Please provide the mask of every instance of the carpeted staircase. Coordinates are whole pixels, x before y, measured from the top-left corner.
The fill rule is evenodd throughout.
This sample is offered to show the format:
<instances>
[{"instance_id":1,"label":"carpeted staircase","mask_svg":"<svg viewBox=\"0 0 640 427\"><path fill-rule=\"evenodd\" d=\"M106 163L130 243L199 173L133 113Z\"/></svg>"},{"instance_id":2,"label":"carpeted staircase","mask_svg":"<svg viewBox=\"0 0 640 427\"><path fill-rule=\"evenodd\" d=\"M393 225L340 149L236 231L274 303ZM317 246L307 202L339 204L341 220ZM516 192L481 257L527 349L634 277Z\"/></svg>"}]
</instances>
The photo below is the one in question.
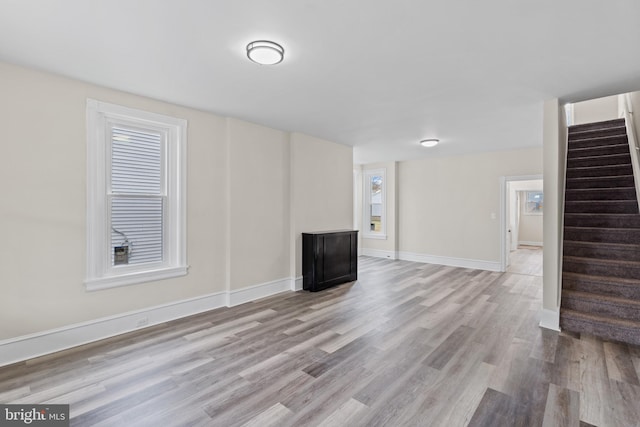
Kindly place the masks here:
<instances>
[{"instance_id":1,"label":"carpeted staircase","mask_svg":"<svg viewBox=\"0 0 640 427\"><path fill-rule=\"evenodd\" d=\"M563 257L563 286L561 300L560 325L563 330L593 334L607 339L640 345L640 218L624 118L620 119L569 127L565 199Z\"/></svg>"}]
</instances>

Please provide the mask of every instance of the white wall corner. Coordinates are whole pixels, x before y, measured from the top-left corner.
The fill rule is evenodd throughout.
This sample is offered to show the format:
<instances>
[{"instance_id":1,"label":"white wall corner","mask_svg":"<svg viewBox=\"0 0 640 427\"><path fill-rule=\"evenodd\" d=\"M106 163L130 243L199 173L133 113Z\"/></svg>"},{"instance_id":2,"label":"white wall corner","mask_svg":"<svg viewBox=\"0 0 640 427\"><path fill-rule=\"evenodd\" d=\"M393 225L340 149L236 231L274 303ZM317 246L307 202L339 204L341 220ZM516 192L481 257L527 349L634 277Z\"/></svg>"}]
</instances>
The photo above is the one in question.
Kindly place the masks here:
<instances>
[{"instance_id":1,"label":"white wall corner","mask_svg":"<svg viewBox=\"0 0 640 427\"><path fill-rule=\"evenodd\" d=\"M177 319L219 308L226 305L226 292L220 292L189 299L85 322L37 333L0 341L0 366L3 366L78 346Z\"/></svg>"},{"instance_id":2,"label":"white wall corner","mask_svg":"<svg viewBox=\"0 0 640 427\"><path fill-rule=\"evenodd\" d=\"M229 302L228 306L231 307L286 291L291 291L291 278L285 278L239 289L229 291Z\"/></svg>"},{"instance_id":3,"label":"white wall corner","mask_svg":"<svg viewBox=\"0 0 640 427\"><path fill-rule=\"evenodd\" d=\"M301 276L293 279L291 279L292 281L291 291L299 291L303 289L303 277Z\"/></svg>"},{"instance_id":4,"label":"white wall corner","mask_svg":"<svg viewBox=\"0 0 640 427\"><path fill-rule=\"evenodd\" d=\"M559 319L559 309L556 310L542 309L541 314L541 319L539 325L540 327L560 332Z\"/></svg>"},{"instance_id":5,"label":"white wall corner","mask_svg":"<svg viewBox=\"0 0 640 427\"><path fill-rule=\"evenodd\" d=\"M399 259L409 261L432 264L456 267L462 268L475 269L499 272L501 271L501 263L496 261L489 261L469 259L438 256L418 253L406 252L399 252Z\"/></svg>"},{"instance_id":6,"label":"white wall corner","mask_svg":"<svg viewBox=\"0 0 640 427\"><path fill-rule=\"evenodd\" d=\"M398 259L398 251L392 251L382 250L367 248L362 248L362 255L367 256L390 259L394 260Z\"/></svg>"}]
</instances>

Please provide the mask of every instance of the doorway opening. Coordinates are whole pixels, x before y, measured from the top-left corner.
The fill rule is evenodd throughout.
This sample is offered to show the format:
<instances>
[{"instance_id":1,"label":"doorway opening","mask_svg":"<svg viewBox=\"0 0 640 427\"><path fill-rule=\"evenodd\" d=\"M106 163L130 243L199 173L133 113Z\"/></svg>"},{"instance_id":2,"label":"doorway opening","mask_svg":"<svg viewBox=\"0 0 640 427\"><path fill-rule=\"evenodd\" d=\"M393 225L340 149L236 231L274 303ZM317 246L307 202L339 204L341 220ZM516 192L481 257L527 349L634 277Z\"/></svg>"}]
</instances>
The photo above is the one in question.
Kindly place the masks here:
<instances>
[{"instance_id":1,"label":"doorway opening","mask_svg":"<svg viewBox=\"0 0 640 427\"><path fill-rule=\"evenodd\" d=\"M543 212L544 199L542 175L535 175L531 176L501 177L501 223L500 230L501 252L501 271L519 270L527 269L521 273L538 275L542 275L543 218Z\"/></svg>"}]
</instances>

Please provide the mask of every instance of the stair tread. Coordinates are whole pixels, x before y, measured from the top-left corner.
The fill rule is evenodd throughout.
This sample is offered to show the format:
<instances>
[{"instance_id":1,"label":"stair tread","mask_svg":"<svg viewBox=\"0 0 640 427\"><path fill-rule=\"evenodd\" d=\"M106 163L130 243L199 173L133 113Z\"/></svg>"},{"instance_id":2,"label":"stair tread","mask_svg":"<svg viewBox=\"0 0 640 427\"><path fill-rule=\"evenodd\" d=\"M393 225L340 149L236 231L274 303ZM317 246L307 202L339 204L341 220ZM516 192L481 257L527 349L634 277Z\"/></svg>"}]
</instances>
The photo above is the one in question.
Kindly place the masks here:
<instances>
[{"instance_id":1,"label":"stair tread","mask_svg":"<svg viewBox=\"0 0 640 427\"><path fill-rule=\"evenodd\" d=\"M594 129L609 128L616 127L624 125L624 118L617 118L615 119L611 119L589 123L573 124L567 127L571 131L582 129Z\"/></svg>"},{"instance_id":2,"label":"stair tread","mask_svg":"<svg viewBox=\"0 0 640 427\"><path fill-rule=\"evenodd\" d=\"M613 304L623 305L630 306L636 306L640 311L640 301L608 295L601 294L589 292L579 291L568 289L563 289L562 294L568 296L570 296L587 300L591 300L597 302L605 302Z\"/></svg>"},{"instance_id":3,"label":"stair tread","mask_svg":"<svg viewBox=\"0 0 640 427\"><path fill-rule=\"evenodd\" d=\"M589 131L602 130L606 130L625 126L625 118L617 118L608 120L589 123L577 124L572 125L568 127L569 133L584 132Z\"/></svg>"},{"instance_id":4,"label":"stair tread","mask_svg":"<svg viewBox=\"0 0 640 427\"><path fill-rule=\"evenodd\" d=\"M639 230L633 228L623 227L619 228L615 227L593 227L577 226L573 226L565 225L564 228L567 229L581 231L604 231L608 230L612 231L625 230Z\"/></svg>"},{"instance_id":5,"label":"stair tread","mask_svg":"<svg viewBox=\"0 0 640 427\"><path fill-rule=\"evenodd\" d=\"M583 192L590 191L625 191L634 190L635 192L635 187L631 186L626 186L624 187L608 187L588 188L566 189L567 193L569 191Z\"/></svg>"},{"instance_id":6,"label":"stair tread","mask_svg":"<svg viewBox=\"0 0 640 427\"><path fill-rule=\"evenodd\" d=\"M602 228L604 227L615 228L616 223L620 223L622 227L633 230L640 228L640 213L599 213L577 212L566 212L564 216L564 225L567 227L585 227ZM573 223L580 224L578 225L570 225ZM586 223L590 225L581 225ZM595 224L589 224L590 222Z\"/></svg>"},{"instance_id":7,"label":"stair tread","mask_svg":"<svg viewBox=\"0 0 640 427\"><path fill-rule=\"evenodd\" d=\"M613 119L610 119L592 122L587 123L575 124L570 125L568 129L589 128L597 125L606 126L615 126L619 123L624 123L624 118L617 118Z\"/></svg>"},{"instance_id":8,"label":"stair tread","mask_svg":"<svg viewBox=\"0 0 640 427\"><path fill-rule=\"evenodd\" d=\"M569 212L565 214L565 216L588 217L598 216L601 217L606 217L627 218L636 217L640 215L640 214L636 213L577 213L579 212L573 213Z\"/></svg>"},{"instance_id":9,"label":"stair tread","mask_svg":"<svg viewBox=\"0 0 640 427\"><path fill-rule=\"evenodd\" d=\"M619 139L627 136L626 132L626 128L620 128L620 133L611 135L601 136L589 136L587 131L581 132L576 132L568 136L573 137L581 137L579 138L570 138L568 142L569 144L569 149L574 148L570 146L574 143L580 143L586 141L603 140L603 144L600 146L613 145L618 145L616 144L608 144L605 140ZM598 132L606 129L597 129L592 132Z\"/></svg>"},{"instance_id":10,"label":"stair tread","mask_svg":"<svg viewBox=\"0 0 640 427\"><path fill-rule=\"evenodd\" d=\"M579 157L567 159L570 161L575 160L584 160L588 159L599 160L608 158L621 157L630 156L630 154L628 153L622 153L618 154L610 154L591 156Z\"/></svg>"},{"instance_id":11,"label":"stair tread","mask_svg":"<svg viewBox=\"0 0 640 427\"><path fill-rule=\"evenodd\" d=\"M564 240L564 244L569 243L570 245L581 246L594 246L615 249L613 248L630 249L636 249L640 250L640 244L620 243L598 242L584 241L568 240Z\"/></svg>"},{"instance_id":12,"label":"stair tread","mask_svg":"<svg viewBox=\"0 0 640 427\"><path fill-rule=\"evenodd\" d=\"M584 170L603 169L610 168L627 168L631 166L631 160L627 163L620 163L608 165L586 166L581 166L577 167L573 166L567 166L567 170L577 171ZM620 176L622 175L606 175L603 177L611 177Z\"/></svg>"},{"instance_id":13,"label":"stair tread","mask_svg":"<svg viewBox=\"0 0 640 427\"><path fill-rule=\"evenodd\" d=\"M600 146L580 147L573 147L568 150L571 152L584 151L588 151L600 149L604 147L610 148L623 147L628 147L629 145L624 143L620 143L618 144L609 144L604 146Z\"/></svg>"},{"instance_id":14,"label":"stair tread","mask_svg":"<svg viewBox=\"0 0 640 427\"><path fill-rule=\"evenodd\" d=\"M634 202L637 203L637 199L633 199L611 200L568 200L564 202L567 203L587 203L591 204L596 203L602 203L606 204L617 203L630 203ZM637 213L634 214L637 215ZM606 214L608 213L603 213Z\"/></svg>"},{"instance_id":15,"label":"stair tread","mask_svg":"<svg viewBox=\"0 0 640 427\"><path fill-rule=\"evenodd\" d=\"M616 131L621 133L617 134L602 136L597 136L588 139L597 138L607 138L617 136L626 136L626 128L625 124L620 126L614 126L606 128L597 128L581 130L575 130L569 129L569 136L587 136L599 132L605 131L609 131L612 133L616 132Z\"/></svg>"},{"instance_id":16,"label":"stair tread","mask_svg":"<svg viewBox=\"0 0 640 427\"><path fill-rule=\"evenodd\" d=\"M563 279L590 280L594 280L607 282L614 283L619 285L636 286L640 286L640 280L636 279L623 278L608 276L602 276L571 272L563 272Z\"/></svg>"},{"instance_id":17,"label":"stair tread","mask_svg":"<svg viewBox=\"0 0 640 427\"><path fill-rule=\"evenodd\" d=\"M621 178L631 178L634 176L631 174L626 174L624 175L614 175L606 177L573 177L567 178L567 181L582 181L580 180L589 181L596 181L604 179Z\"/></svg>"},{"instance_id":18,"label":"stair tread","mask_svg":"<svg viewBox=\"0 0 640 427\"><path fill-rule=\"evenodd\" d=\"M593 263L607 264L612 265L627 265L631 267L640 267L640 261L636 261L624 260L589 257L563 256L563 260L567 261Z\"/></svg>"},{"instance_id":19,"label":"stair tread","mask_svg":"<svg viewBox=\"0 0 640 427\"><path fill-rule=\"evenodd\" d=\"M635 329L640 328L640 321L634 321L629 319L613 318L608 316L582 312L568 309L561 309L560 316L562 317L563 315L581 319L593 321L598 322L625 328L631 328Z\"/></svg>"}]
</instances>

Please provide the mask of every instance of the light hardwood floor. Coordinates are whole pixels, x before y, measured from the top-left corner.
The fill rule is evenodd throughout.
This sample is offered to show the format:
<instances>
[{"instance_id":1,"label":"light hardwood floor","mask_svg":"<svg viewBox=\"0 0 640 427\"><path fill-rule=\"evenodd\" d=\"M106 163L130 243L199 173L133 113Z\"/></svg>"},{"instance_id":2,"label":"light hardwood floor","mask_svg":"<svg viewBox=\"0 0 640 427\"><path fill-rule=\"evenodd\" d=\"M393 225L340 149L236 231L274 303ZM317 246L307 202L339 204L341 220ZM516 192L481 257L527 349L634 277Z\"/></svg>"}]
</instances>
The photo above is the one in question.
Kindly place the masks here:
<instances>
[{"instance_id":1,"label":"light hardwood floor","mask_svg":"<svg viewBox=\"0 0 640 427\"><path fill-rule=\"evenodd\" d=\"M509 257L510 263L507 269L508 272L512 273L542 276L543 272L543 260L542 247L528 246L519 246L517 250L510 252Z\"/></svg>"},{"instance_id":2,"label":"light hardwood floor","mask_svg":"<svg viewBox=\"0 0 640 427\"><path fill-rule=\"evenodd\" d=\"M577 336L538 328L542 289L541 276L491 272L362 257L359 281L318 293L286 293L228 309L221 309L0 369L0 403L70 403L73 426L490 426L640 426L640 348L601 340L590 336Z\"/></svg>"}]
</instances>

